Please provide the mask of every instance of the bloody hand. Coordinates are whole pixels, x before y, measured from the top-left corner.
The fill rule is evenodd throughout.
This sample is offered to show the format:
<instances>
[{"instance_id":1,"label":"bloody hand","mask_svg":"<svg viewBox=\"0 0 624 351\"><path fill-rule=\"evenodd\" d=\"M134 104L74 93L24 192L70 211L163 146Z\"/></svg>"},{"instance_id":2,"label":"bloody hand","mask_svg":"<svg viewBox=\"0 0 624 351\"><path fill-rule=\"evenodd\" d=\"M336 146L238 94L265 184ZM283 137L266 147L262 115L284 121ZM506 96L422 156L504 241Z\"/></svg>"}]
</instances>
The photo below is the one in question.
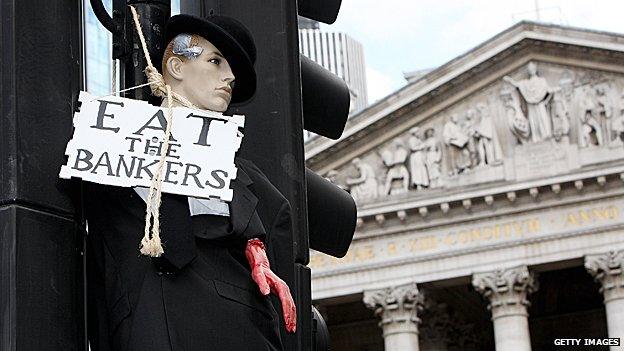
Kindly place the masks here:
<instances>
[{"instance_id":1,"label":"bloody hand","mask_svg":"<svg viewBox=\"0 0 624 351\"><path fill-rule=\"evenodd\" d=\"M258 239L252 239L247 242L245 251L245 255L250 265L252 278L259 287L260 291L263 295L268 295L271 291L278 296L282 305L283 315L286 325L286 331L293 333L296 331L296 308L291 294L288 285L273 272L271 270L263 242Z\"/></svg>"}]
</instances>

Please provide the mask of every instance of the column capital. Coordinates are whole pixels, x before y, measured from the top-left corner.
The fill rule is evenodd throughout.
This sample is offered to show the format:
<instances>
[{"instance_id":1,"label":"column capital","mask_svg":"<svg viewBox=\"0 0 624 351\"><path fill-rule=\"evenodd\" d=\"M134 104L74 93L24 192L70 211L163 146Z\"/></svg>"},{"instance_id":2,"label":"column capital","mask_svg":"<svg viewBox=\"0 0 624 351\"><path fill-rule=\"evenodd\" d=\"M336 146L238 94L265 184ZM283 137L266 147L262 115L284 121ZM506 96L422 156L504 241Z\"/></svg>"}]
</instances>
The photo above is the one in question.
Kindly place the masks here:
<instances>
[{"instance_id":1,"label":"column capital","mask_svg":"<svg viewBox=\"0 0 624 351\"><path fill-rule=\"evenodd\" d=\"M600 291L604 294L605 302L617 299L624 299L624 250L619 251L611 251L606 253L589 255L585 256L585 268L601 285Z\"/></svg>"},{"instance_id":2,"label":"column capital","mask_svg":"<svg viewBox=\"0 0 624 351\"><path fill-rule=\"evenodd\" d=\"M405 323L413 325L415 329L420 321L416 313L422 309L424 299L422 294L418 289L415 283L410 284L367 291L364 292L363 302L366 306L374 311L376 315L381 317L381 321L379 325L384 328L385 335L385 326L397 323Z\"/></svg>"},{"instance_id":3,"label":"column capital","mask_svg":"<svg viewBox=\"0 0 624 351\"><path fill-rule=\"evenodd\" d=\"M472 283L475 289L488 299L490 303L488 307L492 312L493 319L504 316L513 315L527 315L526 308L529 304L527 299L527 295L537 290L538 284L535 274L529 271L527 266L521 266L489 272L477 273L473 275Z\"/></svg>"}]
</instances>

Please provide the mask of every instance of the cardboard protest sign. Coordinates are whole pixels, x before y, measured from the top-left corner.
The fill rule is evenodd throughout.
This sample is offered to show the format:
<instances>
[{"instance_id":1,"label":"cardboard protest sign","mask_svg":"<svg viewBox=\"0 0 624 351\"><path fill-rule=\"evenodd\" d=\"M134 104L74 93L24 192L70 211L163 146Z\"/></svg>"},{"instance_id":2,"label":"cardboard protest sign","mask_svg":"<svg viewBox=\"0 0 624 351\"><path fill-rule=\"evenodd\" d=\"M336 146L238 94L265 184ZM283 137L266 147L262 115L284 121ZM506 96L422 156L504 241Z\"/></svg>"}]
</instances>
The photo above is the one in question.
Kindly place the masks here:
<instances>
[{"instance_id":1,"label":"cardboard protest sign","mask_svg":"<svg viewBox=\"0 0 624 351\"><path fill-rule=\"evenodd\" d=\"M74 177L97 183L125 187L140 186L149 187L161 153L167 125L167 108L154 106L143 101L111 96L97 98L86 92L81 92L79 98L81 105L73 120L75 132L66 149L67 163L61 167L59 177L67 179ZM162 192L205 198L218 198L224 201L232 201L230 182L236 178L237 169L234 164L234 157L240 146L243 134L238 131L244 127L244 116L225 116L219 113L176 106L173 110L172 132L163 173Z\"/></svg>"}]
</instances>

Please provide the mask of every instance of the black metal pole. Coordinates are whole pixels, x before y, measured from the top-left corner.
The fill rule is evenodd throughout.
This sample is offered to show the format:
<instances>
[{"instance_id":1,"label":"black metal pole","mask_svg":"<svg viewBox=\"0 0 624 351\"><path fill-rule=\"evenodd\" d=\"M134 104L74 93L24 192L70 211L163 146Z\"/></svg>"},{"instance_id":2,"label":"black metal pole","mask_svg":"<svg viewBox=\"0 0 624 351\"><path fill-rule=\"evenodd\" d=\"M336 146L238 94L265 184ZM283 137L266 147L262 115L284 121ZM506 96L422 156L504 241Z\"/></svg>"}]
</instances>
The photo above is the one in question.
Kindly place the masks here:
<instances>
[{"instance_id":1,"label":"black metal pole","mask_svg":"<svg viewBox=\"0 0 624 351\"><path fill-rule=\"evenodd\" d=\"M72 132L72 116L76 106L77 96L82 87L82 2L77 0L38 1L33 0L1 0L0 5L0 75L1 79L0 118L0 307L2 314L0 321L0 350L85 350L83 278L83 240L80 217L73 205L69 195L70 183L58 180L58 172L64 161L64 150Z\"/></svg>"},{"instance_id":2,"label":"black metal pole","mask_svg":"<svg viewBox=\"0 0 624 351\"><path fill-rule=\"evenodd\" d=\"M148 81L144 73L146 61L131 13L126 5L132 5L136 9L153 65L160 70L160 61L165 50L164 36L166 22L170 16L171 6L171 0L114 0L114 18L116 14L123 23L122 37L115 35L113 41L118 47L113 49L120 61L120 80L122 89L144 84ZM147 101L156 105L160 105L160 99L151 95L150 86L140 88L123 93L124 97Z\"/></svg>"}]
</instances>

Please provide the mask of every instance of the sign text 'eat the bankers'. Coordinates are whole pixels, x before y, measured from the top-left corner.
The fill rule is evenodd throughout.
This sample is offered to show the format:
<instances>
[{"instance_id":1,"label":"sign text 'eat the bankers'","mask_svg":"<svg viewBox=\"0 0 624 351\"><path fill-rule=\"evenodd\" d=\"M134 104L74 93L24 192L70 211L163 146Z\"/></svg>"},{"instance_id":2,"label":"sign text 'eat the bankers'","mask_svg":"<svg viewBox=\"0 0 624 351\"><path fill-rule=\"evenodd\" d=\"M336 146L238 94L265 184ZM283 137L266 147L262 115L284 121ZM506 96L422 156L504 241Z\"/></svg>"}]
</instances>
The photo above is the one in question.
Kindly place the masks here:
<instances>
[{"instance_id":1,"label":"sign text 'eat the bankers'","mask_svg":"<svg viewBox=\"0 0 624 351\"><path fill-rule=\"evenodd\" d=\"M91 182L123 187L140 186L149 187L163 149L166 126L167 108L153 106L143 101L111 96L98 98L81 91L79 99L81 103L80 111L74 115L74 135L66 147L67 163L61 167L60 178L76 177ZM176 107L173 111L172 133L163 171L162 192L205 198L219 198L224 201L232 201L230 181L236 178L237 169L234 164L234 157L240 146L243 134L238 131L244 127L244 116L226 116L215 112Z\"/></svg>"}]
</instances>

